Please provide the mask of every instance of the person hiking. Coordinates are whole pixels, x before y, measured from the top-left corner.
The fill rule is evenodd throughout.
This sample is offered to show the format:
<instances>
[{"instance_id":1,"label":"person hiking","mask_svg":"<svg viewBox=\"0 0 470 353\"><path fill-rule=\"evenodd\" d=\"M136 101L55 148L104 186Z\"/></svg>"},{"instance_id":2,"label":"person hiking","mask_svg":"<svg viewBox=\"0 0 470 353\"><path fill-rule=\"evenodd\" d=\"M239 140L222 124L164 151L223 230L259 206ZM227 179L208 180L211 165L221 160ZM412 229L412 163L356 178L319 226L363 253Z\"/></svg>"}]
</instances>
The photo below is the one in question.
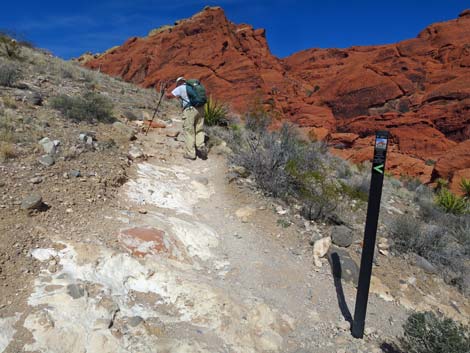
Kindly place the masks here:
<instances>
[{"instance_id":1,"label":"person hiking","mask_svg":"<svg viewBox=\"0 0 470 353\"><path fill-rule=\"evenodd\" d=\"M204 143L205 138L204 129L204 105L206 102L206 96L204 86L197 80L187 80L183 77L178 77L176 81L176 88L166 94L167 99L179 98L183 111L183 135L185 143L185 152L183 157L187 159L194 160L198 157L202 159L207 159L207 150Z\"/></svg>"}]
</instances>

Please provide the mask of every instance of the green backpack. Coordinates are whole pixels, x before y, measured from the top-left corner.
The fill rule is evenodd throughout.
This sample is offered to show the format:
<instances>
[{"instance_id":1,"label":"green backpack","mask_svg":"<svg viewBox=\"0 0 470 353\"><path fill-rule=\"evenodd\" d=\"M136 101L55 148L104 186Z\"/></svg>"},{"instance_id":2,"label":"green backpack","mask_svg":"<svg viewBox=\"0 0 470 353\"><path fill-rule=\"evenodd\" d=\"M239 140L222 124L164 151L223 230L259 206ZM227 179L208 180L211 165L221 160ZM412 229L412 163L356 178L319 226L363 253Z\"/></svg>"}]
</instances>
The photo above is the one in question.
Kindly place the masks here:
<instances>
[{"instance_id":1,"label":"green backpack","mask_svg":"<svg viewBox=\"0 0 470 353\"><path fill-rule=\"evenodd\" d=\"M186 81L186 85L187 93L191 106L198 107L200 107L207 103L207 99L205 87L201 84L199 80L195 79L190 79Z\"/></svg>"}]
</instances>

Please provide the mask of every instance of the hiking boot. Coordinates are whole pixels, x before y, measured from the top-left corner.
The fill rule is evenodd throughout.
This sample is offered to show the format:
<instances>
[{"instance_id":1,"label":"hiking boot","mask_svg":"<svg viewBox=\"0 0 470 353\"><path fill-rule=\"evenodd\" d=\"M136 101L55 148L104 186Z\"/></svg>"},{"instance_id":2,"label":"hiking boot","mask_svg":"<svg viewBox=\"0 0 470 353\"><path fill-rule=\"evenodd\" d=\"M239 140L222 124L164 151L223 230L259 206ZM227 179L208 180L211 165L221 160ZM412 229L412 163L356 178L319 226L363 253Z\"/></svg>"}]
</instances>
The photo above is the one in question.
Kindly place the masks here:
<instances>
[{"instance_id":1,"label":"hiking boot","mask_svg":"<svg viewBox=\"0 0 470 353\"><path fill-rule=\"evenodd\" d=\"M183 158L190 160L196 160L196 157L191 156L186 154L185 155L184 153Z\"/></svg>"},{"instance_id":2,"label":"hiking boot","mask_svg":"<svg viewBox=\"0 0 470 353\"><path fill-rule=\"evenodd\" d=\"M207 160L208 156L208 152L206 147L201 147L203 148L198 149L196 153L197 157L198 157L203 160Z\"/></svg>"}]
</instances>

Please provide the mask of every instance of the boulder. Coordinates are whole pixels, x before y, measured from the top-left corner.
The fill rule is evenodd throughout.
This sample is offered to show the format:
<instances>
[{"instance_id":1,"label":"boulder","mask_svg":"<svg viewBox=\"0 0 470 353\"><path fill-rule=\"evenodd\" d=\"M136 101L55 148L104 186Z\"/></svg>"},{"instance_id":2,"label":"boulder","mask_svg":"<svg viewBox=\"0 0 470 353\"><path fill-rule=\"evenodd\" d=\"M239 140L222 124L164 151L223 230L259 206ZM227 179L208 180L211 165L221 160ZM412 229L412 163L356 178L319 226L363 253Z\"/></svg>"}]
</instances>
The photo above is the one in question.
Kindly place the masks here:
<instances>
[{"instance_id":1,"label":"boulder","mask_svg":"<svg viewBox=\"0 0 470 353\"><path fill-rule=\"evenodd\" d=\"M341 247L349 247L352 243L353 239L353 235L352 230L345 226L335 226L332 228L332 232L331 236L333 244L334 244Z\"/></svg>"},{"instance_id":2,"label":"boulder","mask_svg":"<svg viewBox=\"0 0 470 353\"><path fill-rule=\"evenodd\" d=\"M85 294L85 289L82 285L74 283L72 284L67 285L67 293L74 299L78 299L84 296Z\"/></svg>"},{"instance_id":3,"label":"boulder","mask_svg":"<svg viewBox=\"0 0 470 353\"><path fill-rule=\"evenodd\" d=\"M78 170L71 170L68 174L69 177L77 178L81 176L81 172Z\"/></svg>"},{"instance_id":4,"label":"boulder","mask_svg":"<svg viewBox=\"0 0 470 353\"><path fill-rule=\"evenodd\" d=\"M39 143L42 147L45 153L50 155L54 155L56 152L56 144L51 140L47 137L45 137L39 141Z\"/></svg>"},{"instance_id":5,"label":"boulder","mask_svg":"<svg viewBox=\"0 0 470 353\"><path fill-rule=\"evenodd\" d=\"M140 323L144 322L143 318L139 316L133 316L128 319L128 322L129 326L133 327L137 327Z\"/></svg>"},{"instance_id":6,"label":"boulder","mask_svg":"<svg viewBox=\"0 0 470 353\"><path fill-rule=\"evenodd\" d=\"M128 158L132 160L134 160L145 157L145 155L142 149L139 147L135 145L132 145L128 153Z\"/></svg>"},{"instance_id":7,"label":"boulder","mask_svg":"<svg viewBox=\"0 0 470 353\"><path fill-rule=\"evenodd\" d=\"M320 267L322 266L322 263L320 259L321 258L325 256L330 248L331 244L331 237L326 237L321 239L320 239L315 242L313 248L313 258L315 266Z\"/></svg>"},{"instance_id":8,"label":"boulder","mask_svg":"<svg viewBox=\"0 0 470 353\"><path fill-rule=\"evenodd\" d=\"M359 277L359 267L346 250L335 247L331 247L328 252L327 256L334 276L343 280L351 283L357 286Z\"/></svg>"},{"instance_id":9,"label":"boulder","mask_svg":"<svg viewBox=\"0 0 470 353\"><path fill-rule=\"evenodd\" d=\"M30 210L39 209L43 204L42 200L42 196L40 194L34 193L24 198L21 203L21 209L26 210Z\"/></svg>"},{"instance_id":10,"label":"boulder","mask_svg":"<svg viewBox=\"0 0 470 353\"><path fill-rule=\"evenodd\" d=\"M39 183L43 182L43 178L40 176L36 176L38 177L34 177L29 180L31 182L29 183L36 184L41 184Z\"/></svg>"},{"instance_id":11,"label":"boulder","mask_svg":"<svg viewBox=\"0 0 470 353\"><path fill-rule=\"evenodd\" d=\"M53 157L49 155L44 155L40 157L39 156L38 162L42 165L48 167L49 167L55 164L55 161Z\"/></svg>"}]
</instances>

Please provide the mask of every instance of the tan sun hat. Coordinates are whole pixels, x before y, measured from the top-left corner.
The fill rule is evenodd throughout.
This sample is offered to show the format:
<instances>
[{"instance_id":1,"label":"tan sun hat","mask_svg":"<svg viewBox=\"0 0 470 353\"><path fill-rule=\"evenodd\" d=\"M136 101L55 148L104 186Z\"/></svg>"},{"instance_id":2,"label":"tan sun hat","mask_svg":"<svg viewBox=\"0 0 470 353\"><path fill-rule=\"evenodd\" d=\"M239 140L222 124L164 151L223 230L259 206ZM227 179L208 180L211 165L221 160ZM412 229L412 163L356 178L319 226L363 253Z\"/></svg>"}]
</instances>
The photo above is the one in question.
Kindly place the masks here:
<instances>
[{"instance_id":1,"label":"tan sun hat","mask_svg":"<svg viewBox=\"0 0 470 353\"><path fill-rule=\"evenodd\" d=\"M176 80L177 85L180 81L186 81L184 77L180 76L182 77L178 77Z\"/></svg>"}]
</instances>

